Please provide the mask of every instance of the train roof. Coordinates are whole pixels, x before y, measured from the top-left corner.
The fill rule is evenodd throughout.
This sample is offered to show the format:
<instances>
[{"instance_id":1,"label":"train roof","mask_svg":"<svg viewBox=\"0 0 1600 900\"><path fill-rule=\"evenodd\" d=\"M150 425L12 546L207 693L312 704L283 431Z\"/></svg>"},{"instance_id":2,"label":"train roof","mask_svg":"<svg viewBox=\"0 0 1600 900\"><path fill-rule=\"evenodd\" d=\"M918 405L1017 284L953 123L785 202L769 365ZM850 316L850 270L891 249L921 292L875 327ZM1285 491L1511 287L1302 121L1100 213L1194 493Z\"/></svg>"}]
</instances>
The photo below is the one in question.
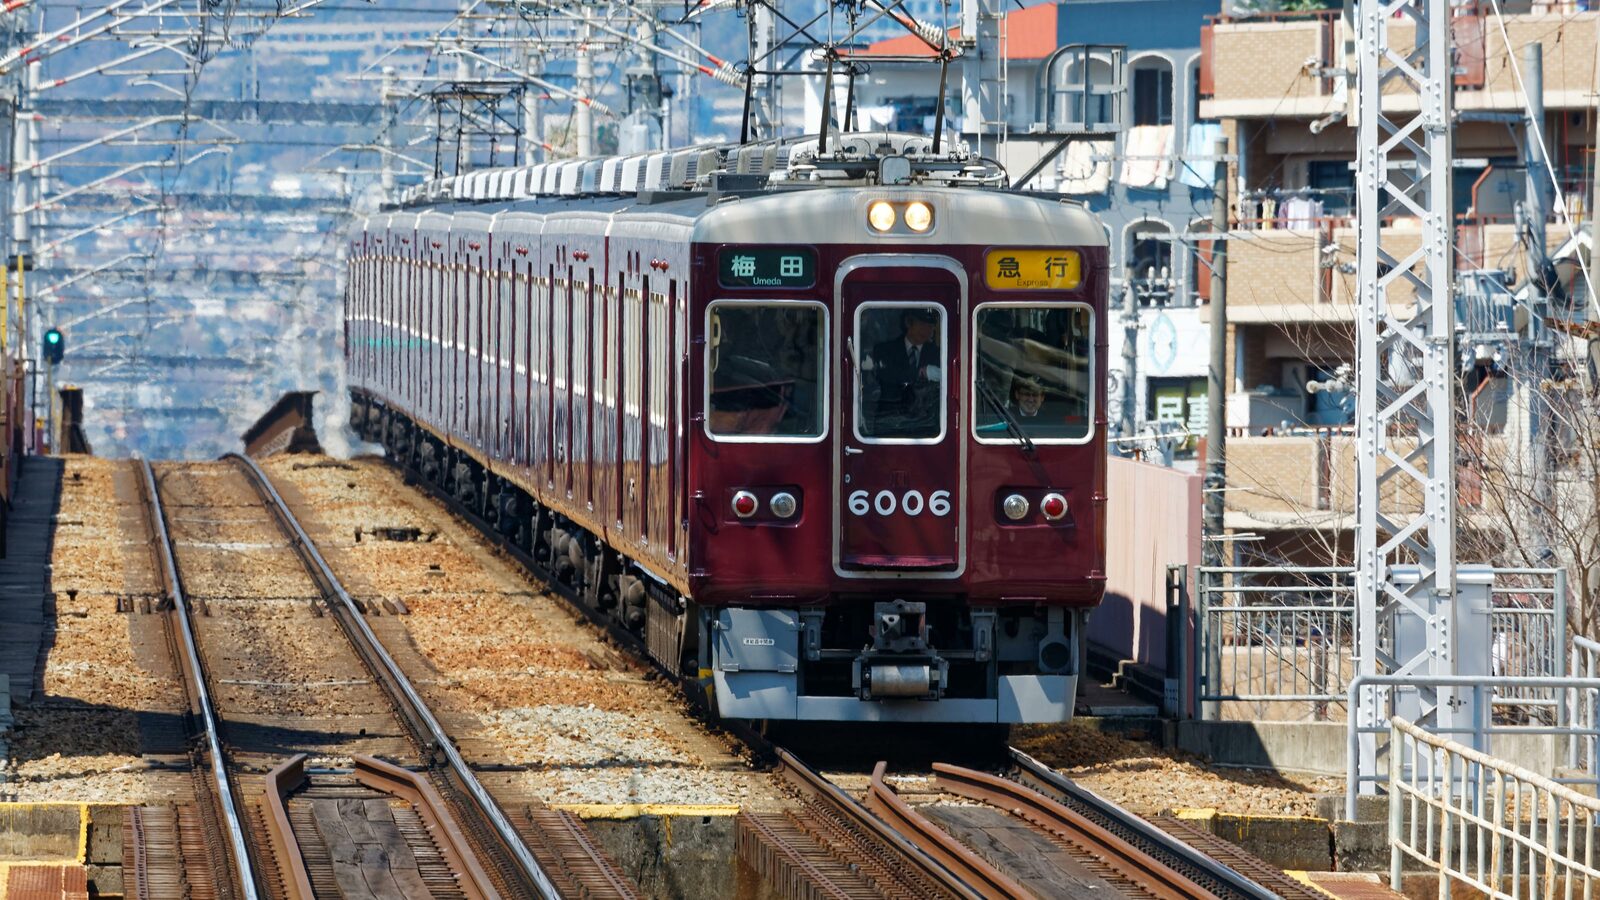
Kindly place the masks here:
<instances>
[{"instance_id":1,"label":"train roof","mask_svg":"<svg viewBox=\"0 0 1600 900\"><path fill-rule=\"evenodd\" d=\"M691 229L696 242L904 243L907 234L879 235L866 226L863 210L873 199L924 200L935 208L935 226L928 237L954 243L1041 243L1104 246L1108 239L1096 217L1079 204L1050 194L1006 190L1006 173L993 161L973 155L965 144L947 139L936 153L928 136L889 132L857 132L772 140L741 145L709 146L599 159L558 161L517 168L490 169L432 181L411 190L391 221L402 222L414 214L419 225L473 230L538 228L550 217L610 219L612 223L647 222Z\"/></svg>"},{"instance_id":2,"label":"train roof","mask_svg":"<svg viewBox=\"0 0 1600 900\"><path fill-rule=\"evenodd\" d=\"M695 194L666 197L554 198L491 204L457 205L400 211L368 217L378 227L426 227L514 233L539 230L543 221L564 220L573 225L582 220L619 224L651 222L675 225L690 232L689 239L699 243L803 243L807 244L898 245L921 238L900 233L876 234L865 224L865 206L877 198L905 203L917 199L933 206L935 226L925 237L942 243L1104 246L1109 242L1097 217L1079 203L1051 195L963 188L900 186L864 188L824 188L776 193L718 195ZM357 223L357 231L372 225Z\"/></svg>"}]
</instances>

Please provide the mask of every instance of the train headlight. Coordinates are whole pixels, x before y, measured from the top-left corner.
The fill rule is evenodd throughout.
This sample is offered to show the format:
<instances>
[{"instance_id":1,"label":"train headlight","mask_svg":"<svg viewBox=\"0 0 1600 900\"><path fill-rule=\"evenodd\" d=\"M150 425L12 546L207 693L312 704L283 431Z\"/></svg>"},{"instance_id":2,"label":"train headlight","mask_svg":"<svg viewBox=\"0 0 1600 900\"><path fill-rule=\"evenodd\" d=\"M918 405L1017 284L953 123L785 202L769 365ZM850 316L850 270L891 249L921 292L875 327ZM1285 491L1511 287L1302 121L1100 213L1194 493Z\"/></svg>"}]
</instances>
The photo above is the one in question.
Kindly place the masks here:
<instances>
[{"instance_id":1,"label":"train headlight","mask_svg":"<svg viewBox=\"0 0 1600 900\"><path fill-rule=\"evenodd\" d=\"M890 231L894 226L896 218L896 213L894 208L888 201L873 201L868 207L867 214L868 223L876 231L881 233Z\"/></svg>"},{"instance_id":2,"label":"train headlight","mask_svg":"<svg viewBox=\"0 0 1600 900\"><path fill-rule=\"evenodd\" d=\"M1040 501L1040 509L1047 520L1057 521L1064 517L1068 508L1067 500L1059 493L1049 493Z\"/></svg>"},{"instance_id":3,"label":"train headlight","mask_svg":"<svg viewBox=\"0 0 1600 900\"><path fill-rule=\"evenodd\" d=\"M905 224L915 233L925 233L930 229L933 223L933 211L927 203L917 201L911 203L905 208L904 215Z\"/></svg>"},{"instance_id":4,"label":"train headlight","mask_svg":"<svg viewBox=\"0 0 1600 900\"><path fill-rule=\"evenodd\" d=\"M1019 494L1012 494L1003 501L1002 508L1007 517L1015 521L1020 520L1027 516L1029 509L1029 503L1026 497Z\"/></svg>"},{"instance_id":5,"label":"train headlight","mask_svg":"<svg viewBox=\"0 0 1600 900\"><path fill-rule=\"evenodd\" d=\"M732 499L732 509L735 515L741 519L748 518L756 513L759 506L759 502L755 495L747 491L742 490L735 493Z\"/></svg>"},{"instance_id":6,"label":"train headlight","mask_svg":"<svg viewBox=\"0 0 1600 900\"><path fill-rule=\"evenodd\" d=\"M779 518L786 519L793 517L797 511L798 505L796 498L790 492L778 492L771 497L769 504L772 513Z\"/></svg>"}]
</instances>

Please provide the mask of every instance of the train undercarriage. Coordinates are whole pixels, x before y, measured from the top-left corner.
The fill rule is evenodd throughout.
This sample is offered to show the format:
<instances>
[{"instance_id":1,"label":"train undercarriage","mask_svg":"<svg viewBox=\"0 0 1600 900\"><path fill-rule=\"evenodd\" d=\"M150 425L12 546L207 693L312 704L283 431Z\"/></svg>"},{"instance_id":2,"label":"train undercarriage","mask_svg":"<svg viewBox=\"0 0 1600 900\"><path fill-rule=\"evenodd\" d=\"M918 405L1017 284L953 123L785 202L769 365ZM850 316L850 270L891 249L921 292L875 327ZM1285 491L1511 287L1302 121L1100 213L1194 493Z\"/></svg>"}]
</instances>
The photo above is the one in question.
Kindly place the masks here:
<instances>
[{"instance_id":1,"label":"train undercarriage","mask_svg":"<svg viewBox=\"0 0 1600 900\"><path fill-rule=\"evenodd\" d=\"M361 438L383 445L393 461L433 490L446 496L599 622L629 635L669 672L702 688L719 715L738 719L780 720L1009 723L1063 721L1071 716L1083 651L1085 610L1055 606L972 607L959 596L894 597L890 591L837 597L828 605L792 608L738 607L703 608L569 518L537 502L525 490L380 401L353 390L350 425Z\"/></svg>"}]
</instances>

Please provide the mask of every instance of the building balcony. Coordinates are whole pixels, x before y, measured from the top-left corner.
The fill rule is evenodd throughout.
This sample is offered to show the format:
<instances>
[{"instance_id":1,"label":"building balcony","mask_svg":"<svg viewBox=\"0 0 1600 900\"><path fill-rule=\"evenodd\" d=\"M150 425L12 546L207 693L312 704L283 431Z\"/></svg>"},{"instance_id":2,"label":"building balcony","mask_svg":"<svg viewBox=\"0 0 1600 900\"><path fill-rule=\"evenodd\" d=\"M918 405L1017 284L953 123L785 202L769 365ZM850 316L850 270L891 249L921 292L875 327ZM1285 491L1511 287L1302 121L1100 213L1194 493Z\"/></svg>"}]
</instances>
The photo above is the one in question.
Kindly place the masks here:
<instances>
[{"instance_id":1,"label":"building balcony","mask_svg":"<svg viewBox=\"0 0 1600 900\"><path fill-rule=\"evenodd\" d=\"M1220 16L1202 30L1201 115L1207 118L1318 118L1343 111L1349 99L1348 84L1335 70L1355 71L1355 59L1345 57L1347 47L1353 54L1354 36L1337 10L1235 19ZM1521 69L1525 45L1542 43L1545 106L1549 109L1589 109L1594 93L1596 47L1600 37L1600 12L1531 12L1506 14L1504 36L1489 7L1464 7L1451 24L1457 50L1456 109L1517 112L1524 109L1509 56ZM1397 50L1404 52L1410 45L1411 22L1398 20L1389 27ZM1416 99L1395 83L1392 110L1415 109Z\"/></svg>"},{"instance_id":2,"label":"building balcony","mask_svg":"<svg viewBox=\"0 0 1600 900\"><path fill-rule=\"evenodd\" d=\"M1231 231L1227 256L1228 317L1235 324L1293 323L1354 323L1356 298L1356 233L1349 217L1323 217L1288 228L1254 219L1237 223ZM1454 263L1458 272L1520 264L1516 226L1510 222L1473 219L1458 225L1456 239L1457 255ZM1406 256L1420 244L1421 232L1416 220L1400 219L1387 224L1386 249L1398 256ZM1389 304L1396 309L1408 308L1415 300L1411 284L1402 278L1390 284ZM1567 236L1566 225L1550 224L1547 229L1549 246L1558 248Z\"/></svg>"}]
</instances>

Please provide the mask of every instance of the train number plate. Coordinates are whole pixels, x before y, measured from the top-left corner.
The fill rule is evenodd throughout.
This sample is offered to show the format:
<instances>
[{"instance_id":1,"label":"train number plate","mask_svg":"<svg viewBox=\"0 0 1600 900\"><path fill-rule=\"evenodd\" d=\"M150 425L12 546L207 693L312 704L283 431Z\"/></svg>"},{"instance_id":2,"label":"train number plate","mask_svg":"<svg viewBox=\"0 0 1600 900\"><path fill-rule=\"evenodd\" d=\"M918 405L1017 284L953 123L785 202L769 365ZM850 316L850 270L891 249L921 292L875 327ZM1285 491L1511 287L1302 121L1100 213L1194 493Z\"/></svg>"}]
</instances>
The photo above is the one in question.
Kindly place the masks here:
<instances>
[{"instance_id":1,"label":"train number plate","mask_svg":"<svg viewBox=\"0 0 1600 900\"><path fill-rule=\"evenodd\" d=\"M941 489L926 495L915 489L902 492L883 490L876 491L856 490L847 497L847 508L852 515L860 517L875 515L885 517L900 515L911 517L926 515L942 517L951 513L951 491Z\"/></svg>"}]
</instances>

